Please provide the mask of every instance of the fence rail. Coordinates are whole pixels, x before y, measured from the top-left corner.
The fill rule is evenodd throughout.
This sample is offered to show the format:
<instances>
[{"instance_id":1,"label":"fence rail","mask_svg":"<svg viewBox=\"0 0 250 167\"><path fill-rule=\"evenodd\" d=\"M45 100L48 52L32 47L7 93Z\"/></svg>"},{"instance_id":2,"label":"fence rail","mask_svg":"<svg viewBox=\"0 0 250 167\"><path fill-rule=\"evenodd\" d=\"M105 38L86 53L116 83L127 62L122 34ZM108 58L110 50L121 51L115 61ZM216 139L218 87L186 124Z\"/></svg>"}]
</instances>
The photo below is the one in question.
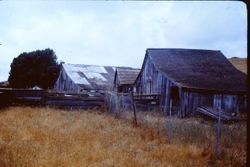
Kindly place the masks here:
<instances>
[{"instance_id":1,"label":"fence rail","mask_svg":"<svg viewBox=\"0 0 250 167\"><path fill-rule=\"evenodd\" d=\"M95 92L90 94L76 94L70 93L72 94L50 92L44 90L40 90L18 89L0 89L0 108L2 105L2 107L10 105L30 105L49 106L62 108L79 109L87 109L89 108L100 107L104 105L104 95L100 93Z\"/></svg>"},{"instance_id":2,"label":"fence rail","mask_svg":"<svg viewBox=\"0 0 250 167\"><path fill-rule=\"evenodd\" d=\"M135 110L139 110L143 111L148 110L152 110L156 109L159 110L160 100L161 96L157 94L151 94L143 95L128 93L107 92L106 92L105 97L105 101L109 108L109 111L113 112L111 113L116 113L120 111L121 109L122 111L129 110L133 110L133 103L135 106Z\"/></svg>"}]
</instances>

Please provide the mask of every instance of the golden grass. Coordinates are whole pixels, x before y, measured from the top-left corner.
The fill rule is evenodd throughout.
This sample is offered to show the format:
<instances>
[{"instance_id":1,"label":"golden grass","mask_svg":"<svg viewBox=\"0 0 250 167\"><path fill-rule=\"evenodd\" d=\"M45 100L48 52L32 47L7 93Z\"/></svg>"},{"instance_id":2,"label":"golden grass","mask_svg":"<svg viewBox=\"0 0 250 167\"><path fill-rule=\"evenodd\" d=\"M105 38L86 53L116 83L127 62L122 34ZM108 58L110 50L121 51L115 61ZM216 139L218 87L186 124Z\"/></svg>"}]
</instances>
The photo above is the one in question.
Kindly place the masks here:
<instances>
[{"instance_id":1,"label":"golden grass","mask_svg":"<svg viewBox=\"0 0 250 167\"><path fill-rule=\"evenodd\" d=\"M206 166L213 164L221 166L227 166L231 164L226 158L216 162L213 161L213 151L206 150L198 145L186 142L175 142L172 144L168 144L165 135L158 132L155 127L145 126L141 123L137 128L130 123L119 119L115 119L107 113L98 111L66 111L48 108L13 107L0 111L0 166L3 167L50 166L129 166ZM240 166L243 161L239 161Z\"/></svg>"},{"instance_id":2,"label":"golden grass","mask_svg":"<svg viewBox=\"0 0 250 167\"><path fill-rule=\"evenodd\" d=\"M230 58L229 61L239 70L247 74L247 58Z\"/></svg>"},{"instance_id":3,"label":"golden grass","mask_svg":"<svg viewBox=\"0 0 250 167\"><path fill-rule=\"evenodd\" d=\"M171 144L174 145L189 146L193 146L202 149L202 156L208 156L212 163L215 158L215 147L216 139L217 121L209 121L199 117L193 118L195 117L181 119L173 117L171 121ZM246 137L247 132L246 127L246 122L224 123L221 124L221 135L219 147L220 154L218 163L223 166L245 166L246 162L247 141ZM169 122L168 124L169 119L164 113L154 112L137 112L137 120L142 129L154 129L154 132L159 136L163 136L167 137L168 128ZM133 114L134 113L130 112L119 113L119 117L124 120L133 120Z\"/></svg>"}]
</instances>

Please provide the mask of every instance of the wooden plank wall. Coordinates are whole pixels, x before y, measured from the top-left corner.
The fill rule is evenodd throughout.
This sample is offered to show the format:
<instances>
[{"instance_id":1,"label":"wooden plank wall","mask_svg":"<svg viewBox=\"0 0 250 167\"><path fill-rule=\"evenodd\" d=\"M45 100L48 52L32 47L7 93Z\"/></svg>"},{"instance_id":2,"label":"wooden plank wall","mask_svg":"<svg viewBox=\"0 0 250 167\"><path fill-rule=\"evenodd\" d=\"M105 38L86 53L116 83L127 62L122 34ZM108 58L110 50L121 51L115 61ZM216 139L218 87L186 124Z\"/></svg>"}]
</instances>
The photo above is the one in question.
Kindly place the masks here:
<instances>
[{"instance_id":1,"label":"wooden plank wall","mask_svg":"<svg viewBox=\"0 0 250 167\"><path fill-rule=\"evenodd\" d=\"M76 93L80 93L80 89L79 86L74 83L73 82L70 77L69 77L63 67L59 75L58 79L55 84L54 89L57 91L61 91L59 92L65 91L67 92L68 91Z\"/></svg>"},{"instance_id":2,"label":"wooden plank wall","mask_svg":"<svg viewBox=\"0 0 250 167\"><path fill-rule=\"evenodd\" d=\"M210 94L190 92L186 92L182 91L181 94L180 110L179 115L181 117L193 115L195 114L198 107L202 106L206 106L211 107L217 110L220 106L218 105L221 105L223 111L228 112L236 112L238 115L241 111L242 112L246 111L246 97L242 95L236 95L216 94Z\"/></svg>"},{"instance_id":3,"label":"wooden plank wall","mask_svg":"<svg viewBox=\"0 0 250 167\"><path fill-rule=\"evenodd\" d=\"M161 73L157 70L152 62L152 60L148 57L145 61L145 66L142 70L142 72L137 81L135 84L136 92L138 94L160 94L161 96L160 103L160 107L161 111L167 111L168 113L170 106L170 90L172 86L176 86L174 83L169 80ZM173 104L173 112L177 112L179 103L175 102Z\"/></svg>"}]
</instances>

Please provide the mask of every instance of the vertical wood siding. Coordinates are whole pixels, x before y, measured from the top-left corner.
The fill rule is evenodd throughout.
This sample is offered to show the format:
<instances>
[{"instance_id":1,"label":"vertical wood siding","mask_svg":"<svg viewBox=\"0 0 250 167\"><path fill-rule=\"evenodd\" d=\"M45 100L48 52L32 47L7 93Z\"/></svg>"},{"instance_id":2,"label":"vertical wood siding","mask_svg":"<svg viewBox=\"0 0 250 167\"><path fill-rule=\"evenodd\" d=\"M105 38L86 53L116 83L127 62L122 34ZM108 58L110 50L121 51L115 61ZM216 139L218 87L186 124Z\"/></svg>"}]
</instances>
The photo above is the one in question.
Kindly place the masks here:
<instances>
[{"instance_id":1,"label":"vertical wood siding","mask_svg":"<svg viewBox=\"0 0 250 167\"><path fill-rule=\"evenodd\" d=\"M116 72L114 80L114 88L113 86L114 91L118 92L119 83L118 78L118 74Z\"/></svg>"},{"instance_id":2,"label":"vertical wood siding","mask_svg":"<svg viewBox=\"0 0 250 167\"><path fill-rule=\"evenodd\" d=\"M212 108L217 109L221 106L222 110L226 112L236 112L238 115L240 111L246 111L246 105L244 105L247 98L241 95L236 95L216 94L207 94L203 93L187 92L182 92L181 97L181 117L187 116L195 114L196 111L198 107L203 106L211 107Z\"/></svg>"},{"instance_id":3,"label":"vertical wood siding","mask_svg":"<svg viewBox=\"0 0 250 167\"><path fill-rule=\"evenodd\" d=\"M55 84L54 88L56 91L63 92L79 93L80 93L80 89L82 89L77 85L76 85L66 73L64 69L62 68L61 72L60 73L59 77Z\"/></svg>"},{"instance_id":4,"label":"vertical wood siding","mask_svg":"<svg viewBox=\"0 0 250 167\"><path fill-rule=\"evenodd\" d=\"M141 72L141 74L135 83L136 93L141 94L159 94L161 95L160 106L161 110L168 111L169 111L170 103L170 90L172 86L176 86L176 85L166 78L162 73L157 70L152 62L152 61L149 57L145 60L145 64L144 67ZM178 110L178 106L175 105L178 104L174 102L173 105L173 113L177 111L175 110Z\"/></svg>"}]
</instances>

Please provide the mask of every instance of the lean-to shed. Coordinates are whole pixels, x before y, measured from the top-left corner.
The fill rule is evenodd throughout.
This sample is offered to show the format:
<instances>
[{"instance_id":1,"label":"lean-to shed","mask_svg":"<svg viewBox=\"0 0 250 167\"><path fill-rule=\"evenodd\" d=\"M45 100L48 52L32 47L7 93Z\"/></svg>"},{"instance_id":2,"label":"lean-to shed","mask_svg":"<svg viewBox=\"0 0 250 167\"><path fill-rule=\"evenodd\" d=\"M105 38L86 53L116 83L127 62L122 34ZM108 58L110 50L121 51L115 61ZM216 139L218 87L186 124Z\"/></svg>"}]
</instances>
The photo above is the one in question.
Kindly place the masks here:
<instances>
[{"instance_id":1,"label":"lean-to shed","mask_svg":"<svg viewBox=\"0 0 250 167\"><path fill-rule=\"evenodd\" d=\"M140 71L140 69L137 69L129 67L117 67L115 72L114 83L114 91L119 92L128 93L133 87L133 85Z\"/></svg>"},{"instance_id":2,"label":"lean-to shed","mask_svg":"<svg viewBox=\"0 0 250 167\"><path fill-rule=\"evenodd\" d=\"M161 94L161 99L160 106L162 110L169 111L170 101L170 94L171 90L175 90L174 92L178 95L179 99L173 101L173 111L180 117L182 117L194 114L197 110L197 108L203 106L215 109L221 106L223 111L239 113L240 110L246 110L246 92L247 88L246 83L246 75L240 71L236 69L220 51L191 49L147 49L146 53L140 73L135 81L134 88L137 94Z\"/></svg>"},{"instance_id":3,"label":"lean-to shed","mask_svg":"<svg viewBox=\"0 0 250 167\"><path fill-rule=\"evenodd\" d=\"M78 64L63 64L58 79L55 84L54 89L58 92L82 93L89 91L102 91L112 89L115 71L115 67L107 66L88 65Z\"/></svg>"}]
</instances>

